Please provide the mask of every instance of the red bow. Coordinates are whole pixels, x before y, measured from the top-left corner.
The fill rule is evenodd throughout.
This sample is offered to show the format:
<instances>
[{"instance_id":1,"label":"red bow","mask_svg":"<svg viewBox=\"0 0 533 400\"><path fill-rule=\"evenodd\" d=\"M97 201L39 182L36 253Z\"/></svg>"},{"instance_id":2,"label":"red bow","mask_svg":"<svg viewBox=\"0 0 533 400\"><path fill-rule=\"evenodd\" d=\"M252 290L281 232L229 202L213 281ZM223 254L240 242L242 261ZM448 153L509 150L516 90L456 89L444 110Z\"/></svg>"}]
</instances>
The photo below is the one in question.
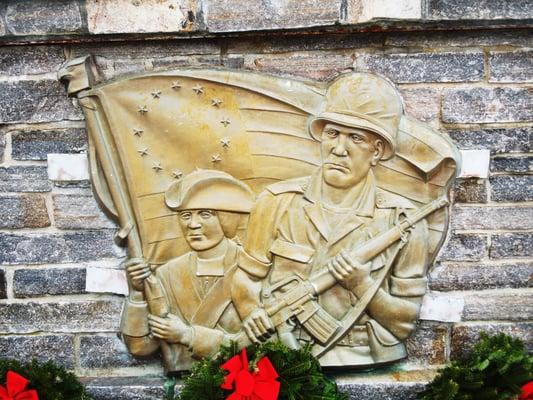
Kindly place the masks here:
<instances>
[{"instance_id":1,"label":"red bow","mask_svg":"<svg viewBox=\"0 0 533 400\"><path fill-rule=\"evenodd\" d=\"M6 389L0 385L0 400L38 400L37 390L29 390L25 391L25 389L29 383L29 381L20 375L11 371L7 371L7 378Z\"/></svg>"},{"instance_id":2,"label":"red bow","mask_svg":"<svg viewBox=\"0 0 533 400\"><path fill-rule=\"evenodd\" d=\"M221 388L228 390L236 390L225 400L277 400L280 388L280 382L277 381L278 375L268 358L264 357L259 360L257 364L258 371L250 373L248 369L248 362L245 348L240 355L236 355L221 366L222 369L229 371ZM235 382L235 388L232 386Z\"/></svg>"},{"instance_id":3,"label":"red bow","mask_svg":"<svg viewBox=\"0 0 533 400\"><path fill-rule=\"evenodd\" d=\"M521 400L529 400L533 399L533 381L531 381L523 386L522 387L522 392L518 399Z\"/></svg>"}]
</instances>

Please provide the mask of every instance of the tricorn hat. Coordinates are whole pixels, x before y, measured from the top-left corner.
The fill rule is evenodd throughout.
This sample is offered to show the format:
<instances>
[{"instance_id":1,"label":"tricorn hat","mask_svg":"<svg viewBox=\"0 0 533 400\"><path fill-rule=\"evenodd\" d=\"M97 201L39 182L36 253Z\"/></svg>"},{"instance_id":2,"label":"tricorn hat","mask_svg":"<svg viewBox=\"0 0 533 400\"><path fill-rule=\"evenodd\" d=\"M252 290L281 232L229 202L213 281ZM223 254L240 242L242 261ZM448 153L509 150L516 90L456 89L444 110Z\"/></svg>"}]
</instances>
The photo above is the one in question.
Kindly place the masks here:
<instances>
[{"instance_id":1,"label":"tricorn hat","mask_svg":"<svg viewBox=\"0 0 533 400\"><path fill-rule=\"evenodd\" d=\"M309 125L310 134L317 140L321 141L322 129L327 122L332 122L345 126L367 130L376 134L385 140L385 148L383 159L389 159L394 155L396 144L396 138L400 121L403 111L401 99L394 87L384 78L368 73L351 73L340 77L331 83L327 90L325 98L325 108L319 115L311 119Z\"/></svg>"}]
</instances>

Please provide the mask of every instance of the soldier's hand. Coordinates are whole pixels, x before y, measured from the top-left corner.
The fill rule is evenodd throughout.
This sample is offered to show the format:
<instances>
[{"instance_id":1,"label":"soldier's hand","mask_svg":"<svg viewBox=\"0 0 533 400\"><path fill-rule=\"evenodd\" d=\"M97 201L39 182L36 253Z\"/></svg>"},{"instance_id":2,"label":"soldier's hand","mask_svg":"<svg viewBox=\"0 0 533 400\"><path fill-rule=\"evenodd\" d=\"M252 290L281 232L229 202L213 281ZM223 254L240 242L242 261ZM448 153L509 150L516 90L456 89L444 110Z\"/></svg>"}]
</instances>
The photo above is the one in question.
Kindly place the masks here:
<instances>
[{"instance_id":1,"label":"soldier's hand","mask_svg":"<svg viewBox=\"0 0 533 400\"><path fill-rule=\"evenodd\" d=\"M256 308L243 322L243 328L246 333L252 342L257 344L269 338L275 332L275 328L272 323L264 308Z\"/></svg>"},{"instance_id":2,"label":"soldier's hand","mask_svg":"<svg viewBox=\"0 0 533 400\"><path fill-rule=\"evenodd\" d=\"M192 338L192 328L187 324L178 316L173 314L169 314L164 318L149 314L148 319L148 323L152 333L155 337L170 343L181 343L189 346Z\"/></svg>"},{"instance_id":3,"label":"soldier's hand","mask_svg":"<svg viewBox=\"0 0 533 400\"><path fill-rule=\"evenodd\" d=\"M327 267L330 272L342 286L349 290L352 290L357 287L362 285L367 286L370 279L371 281L370 273L371 263L362 264L357 261L352 259L345 251L342 251L328 263Z\"/></svg>"},{"instance_id":4,"label":"soldier's hand","mask_svg":"<svg viewBox=\"0 0 533 400\"><path fill-rule=\"evenodd\" d=\"M144 280L150 276L151 272L150 266L143 259L139 258L133 258L126 261L124 265L129 279L134 289L138 291L143 291L144 285Z\"/></svg>"}]
</instances>

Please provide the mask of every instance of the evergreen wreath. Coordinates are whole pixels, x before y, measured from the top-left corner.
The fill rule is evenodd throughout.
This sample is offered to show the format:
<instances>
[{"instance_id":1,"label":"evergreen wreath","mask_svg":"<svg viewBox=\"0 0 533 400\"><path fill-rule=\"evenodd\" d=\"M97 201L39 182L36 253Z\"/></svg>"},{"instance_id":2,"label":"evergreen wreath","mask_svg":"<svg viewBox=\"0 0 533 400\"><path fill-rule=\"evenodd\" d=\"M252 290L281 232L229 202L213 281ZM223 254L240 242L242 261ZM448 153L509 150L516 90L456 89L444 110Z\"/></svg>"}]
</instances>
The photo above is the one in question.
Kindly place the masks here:
<instances>
[{"instance_id":1,"label":"evergreen wreath","mask_svg":"<svg viewBox=\"0 0 533 400\"><path fill-rule=\"evenodd\" d=\"M0 359L0 385L6 385L7 374L8 370L14 372L29 380L28 389L33 389L37 391L39 400L90 400L89 396L86 392L84 387L75 375L67 371L62 367L50 361L45 363L40 363L36 360L26 363L22 363L16 360Z\"/></svg>"},{"instance_id":2,"label":"evergreen wreath","mask_svg":"<svg viewBox=\"0 0 533 400\"><path fill-rule=\"evenodd\" d=\"M483 332L480 339L469 356L458 361L454 361L440 372L438 376L433 380L423 392L419 393L418 398L422 400L505 400L510 399L521 393L521 385L533 379L533 357L526 352L524 345L519 339L515 339L502 333L491 337Z\"/></svg>"},{"instance_id":3,"label":"evergreen wreath","mask_svg":"<svg viewBox=\"0 0 533 400\"><path fill-rule=\"evenodd\" d=\"M246 348L252 369L262 357L268 357L278 374L280 385L279 400L348 400L348 395L341 393L338 389L336 383L324 374L318 361L311 353L311 347L307 346L298 350L292 350L280 342L269 342L259 345L252 345ZM200 399L221 400L226 399L230 393L220 387L224 381L228 371L221 369L221 365L240 352L236 344L232 343L228 346L223 346L216 357L209 359L205 359L194 364L189 374L185 379L179 395L175 396L174 391L175 380L169 380L165 385L168 400L196 400Z\"/></svg>"}]
</instances>

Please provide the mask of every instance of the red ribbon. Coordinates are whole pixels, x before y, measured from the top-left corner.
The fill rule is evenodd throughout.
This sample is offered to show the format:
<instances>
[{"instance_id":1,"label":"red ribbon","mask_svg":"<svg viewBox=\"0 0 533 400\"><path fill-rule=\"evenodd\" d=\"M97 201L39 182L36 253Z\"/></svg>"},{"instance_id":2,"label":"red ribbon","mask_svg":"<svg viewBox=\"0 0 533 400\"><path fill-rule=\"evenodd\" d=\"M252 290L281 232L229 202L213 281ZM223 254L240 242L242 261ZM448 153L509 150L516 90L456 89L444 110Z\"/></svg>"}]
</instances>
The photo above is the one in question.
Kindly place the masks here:
<instances>
[{"instance_id":1,"label":"red ribbon","mask_svg":"<svg viewBox=\"0 0 533 400\"><path fill-rule=\"evenodd\" d=\"M7 378L6 389L0 385L0 400L38 400L37 390L25 390L29 383L27 379L16 373L12 371L7 371Z\"/></svg>"},{"instance_id":2,"label":"red ribbon","mask_svg":"<svg viewBox=\"0 0 533 400\"><path fill-rule=\"evenodd\" d=\"M522 387L522 392L518 399L521 400L532 400L533 398L533 381L531 381L523 386Z\"/></svg>"},{"instance_id":3,"label":"red ribbon","mask_svg":"<svg viewBox=\"0 0 533 400\"><path fill-rule=\"evenodd\" d=\"M227 400L277 400L280 388L280 383L275 379L279 376L268 358L264 357L259 360L257 364L257 371L251 373L248 369L248 363L246 351L244 348L240 355L236 355L221 366L221 368L229 372L220 388L228 390L235 390L231 395L227 397Z\"/></svg>"}]
</instances>

